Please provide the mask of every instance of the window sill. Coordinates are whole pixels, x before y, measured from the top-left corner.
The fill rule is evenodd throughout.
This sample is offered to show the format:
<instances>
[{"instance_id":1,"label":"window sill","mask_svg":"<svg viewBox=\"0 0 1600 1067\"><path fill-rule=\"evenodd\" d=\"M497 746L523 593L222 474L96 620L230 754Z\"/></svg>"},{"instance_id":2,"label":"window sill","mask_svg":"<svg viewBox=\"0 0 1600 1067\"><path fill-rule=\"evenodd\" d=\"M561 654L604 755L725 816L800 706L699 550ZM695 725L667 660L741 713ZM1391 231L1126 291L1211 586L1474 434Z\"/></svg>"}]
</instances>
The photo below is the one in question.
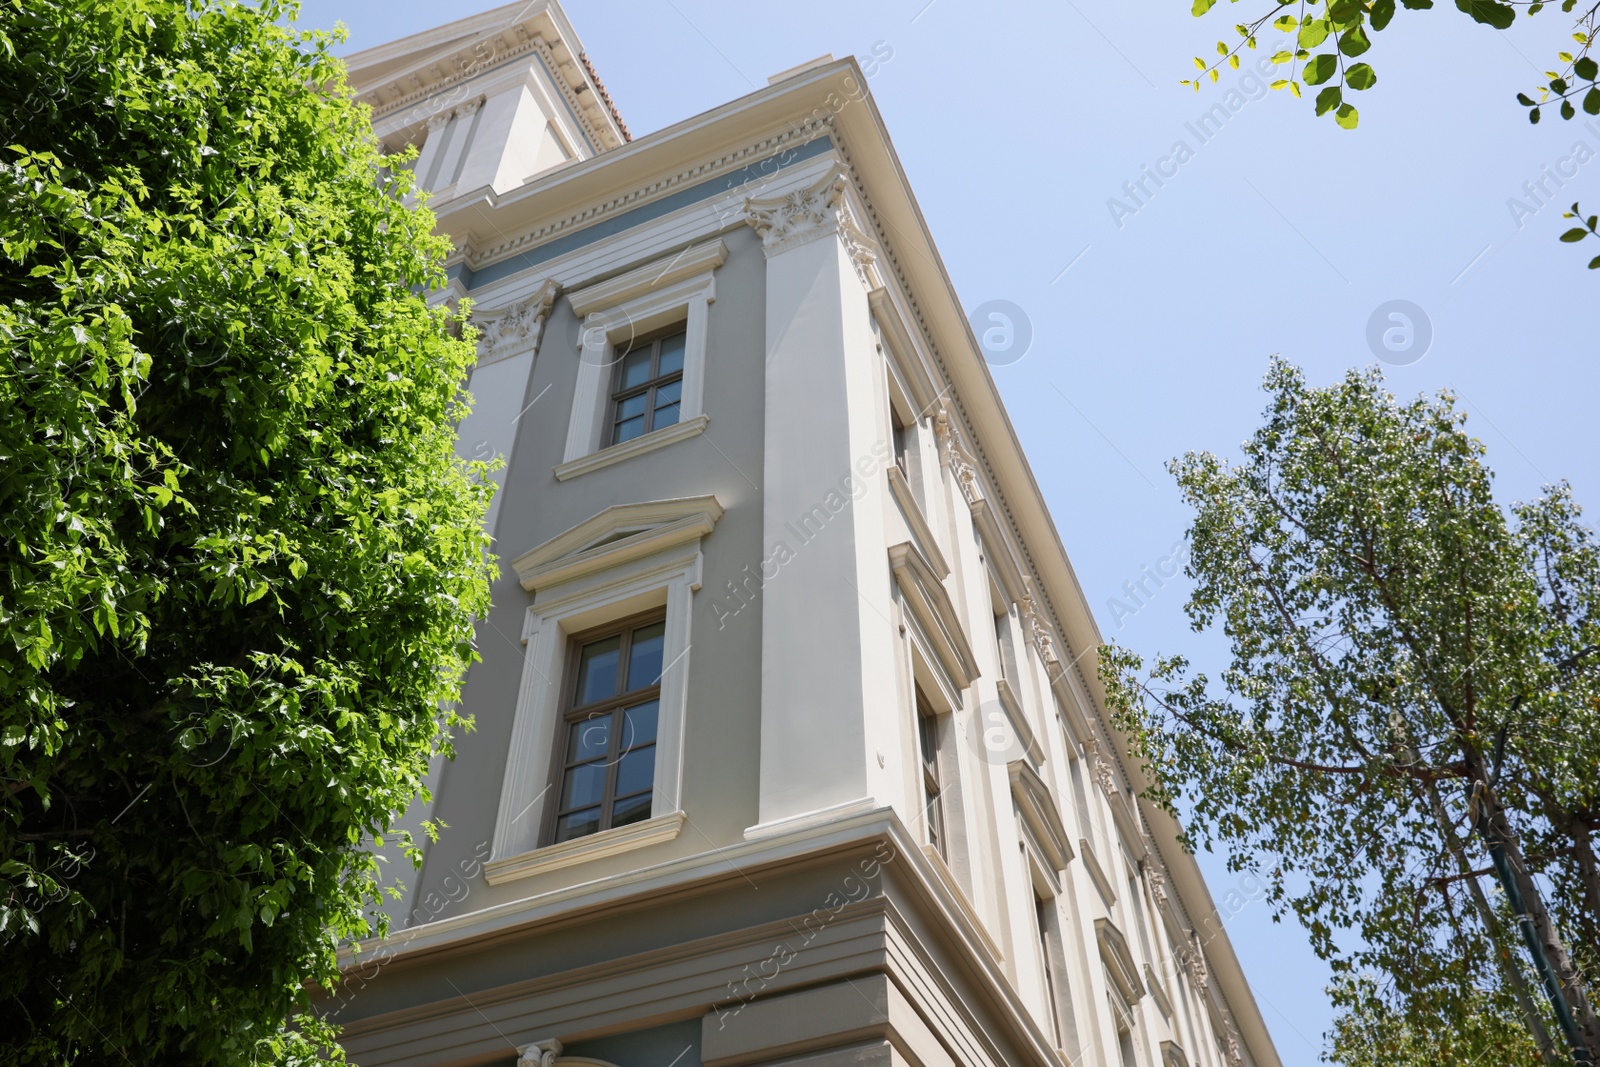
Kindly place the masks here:
<instances>
[{"instance_id":1,"label":"window sill","mask_svg":"<svg viewBox=\"0 0 1600 1067\"><path fill-rule=\"evenodd\" d=\"M709 416L702 414L618 445L614 445L556 466L552 469L558 481L565 481L655 450L702 433L709 424Z\"/></svg>"},{"instance_id":2,"label":"window sill","mask_svg":"<svg viewBox=\"0 0 1600 1067\"><path fill-rule=\"evenodd\" d=\"M605 831L486 863L484 869L486 882L495 885L541 874L653 844L669 841L679 836L687 818L685 812L677 811L638 823Z\"/></svg>"}]
</instances>

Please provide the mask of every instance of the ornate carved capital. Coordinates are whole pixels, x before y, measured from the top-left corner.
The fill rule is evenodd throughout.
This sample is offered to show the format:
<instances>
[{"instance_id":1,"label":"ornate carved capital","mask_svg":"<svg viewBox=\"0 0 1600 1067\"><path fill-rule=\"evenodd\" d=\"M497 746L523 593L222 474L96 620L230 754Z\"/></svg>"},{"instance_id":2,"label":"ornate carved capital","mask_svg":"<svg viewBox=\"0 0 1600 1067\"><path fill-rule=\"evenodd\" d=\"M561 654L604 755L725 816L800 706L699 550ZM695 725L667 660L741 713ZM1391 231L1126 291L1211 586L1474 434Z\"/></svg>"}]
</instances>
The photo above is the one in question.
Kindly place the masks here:
<instances>
[{"instance_id":1,"label":"ornate carved capital","mask_svg":"<svg viewBox=\"0 0 1600 1067\"><path fill-rule=\"evenodd\" d=\"M521 1050L517 1067L554 1067L563 1050L562 1042L552 1038L530 1044Z\"/></svg>"},{"instance_id":2,"label":"ornate carved capital","mask_svg":"<svg viewBox=\"0 0 1600 1067\"><path fill-rule=\"evenodd\" d=\"M1202 948L1197 933L1191 929L1189 933L1190 945L1183 958L1183 962L1190 978L1198 991L1204 994L1208 983L1208 972Z\"/></svg>"},{"instance_id":3,"label":"ornate carved capital","mask_svg":"<svg viewBox=\"0 0 1600 1067\"><path fill-rule=\"evenodd\" d=\"M1159 906L1166 906L1169 900L1165 873L1151 864L1146 872L1152 895Z\"/></svg>"},{"instance_id":4,"label":"ornate carved capital","mask_svg":"<svg viewBox=\"0 0 1600 1067\"><path fill-rule=\"evenodd\" d=\"M536 292L501 309L486 312L474 322L480 330L479 349L479 364L501 358L523 348L538 349L544 326L560 287L548 278Z\"/></svg>"},{"instance_id":5,"label":"ornate carved capital","mask_svg":"<svg viewBox=\"0 0 1600 1067\"><path fill-rule=\"evenodd\" d=\"M869 273L875 270L877 255L871 239L857 222L847 197L850 181L842 164L835 163L819 180L808 187L772 198L746 198L743 203L744 219L762 237L765 254L770 258L787 250L824 237L837 236L845 246L863 284L872 286Z\"/></svg>"},{"instance_id":6,"label":"ornate carved capital","mask_svg":"<svg viewBox=\"0 0 1600 1067\"><path fill-rule=\"evenodd\" d=\"M1087 746L1092 762L1094 771L1098 785L1109 797L1117 792L1117 788L1113 768L1103 753L1100 743L1097 739L1091 739Z\"/></svg>"}]
</instances>

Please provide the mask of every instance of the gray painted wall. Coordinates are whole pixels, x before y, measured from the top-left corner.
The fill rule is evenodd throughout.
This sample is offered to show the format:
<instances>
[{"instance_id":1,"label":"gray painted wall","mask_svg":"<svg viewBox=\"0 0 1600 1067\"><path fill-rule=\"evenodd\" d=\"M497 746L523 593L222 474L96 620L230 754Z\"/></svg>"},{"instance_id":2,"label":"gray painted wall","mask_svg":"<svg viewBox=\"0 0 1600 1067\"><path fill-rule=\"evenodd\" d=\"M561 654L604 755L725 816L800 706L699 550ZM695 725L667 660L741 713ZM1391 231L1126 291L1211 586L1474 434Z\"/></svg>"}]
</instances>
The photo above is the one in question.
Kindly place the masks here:
<instances>
[{"instance_id":1,"label":"gray painted wall","mask_svg":"<svg viewBox=\"0 0 1600 1067\"><path fill-rule=\"evenodd\" d=\"M730 258L716 273L717 298L709 310L704 409L711 421L706 433L561 483L551 471L562 460L578 367L578 324L564 296L553 307L523 405L533 404L520 419L500 501L496 550L502 561L489 618L476 631L481 661L468 671L462 710L475 718L476 730L456 739L457 758L444 766L435 793L434 818L447 824L428 852L414 904L445 918L564 885L740 841L745 828L758 820L761 613L755 606L717 624L713 600L748 564L758 568L763 555L759 485L762 475L766 272L760 239L742 224L724 235ZM492 838L523 661L520 637L524 613L534 598L520 587L508 561L614 504L714 494L727 511L705 543L704 589L695 596L686 727L683 805L691 824L675 841L496 887L461 873L477 870Z\"/></svg>"}]
</instances>

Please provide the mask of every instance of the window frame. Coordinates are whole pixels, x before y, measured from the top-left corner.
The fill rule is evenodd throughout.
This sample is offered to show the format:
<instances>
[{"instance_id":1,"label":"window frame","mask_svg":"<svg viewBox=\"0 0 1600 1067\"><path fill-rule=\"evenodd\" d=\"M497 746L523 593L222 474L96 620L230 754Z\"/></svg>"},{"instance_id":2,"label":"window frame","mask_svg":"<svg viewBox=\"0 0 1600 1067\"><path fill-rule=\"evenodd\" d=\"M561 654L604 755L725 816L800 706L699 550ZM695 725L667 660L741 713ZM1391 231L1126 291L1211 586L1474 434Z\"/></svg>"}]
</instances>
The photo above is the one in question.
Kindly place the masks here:
<instances>
[{"instance_id":1,"label":"window frame","mask_svg":"<svg viewBox=\"0 0 1600 1067\"><path fill-rule=\"evenodd\" d=\"M614 351L612 380L606 421L602 425L604 436L603 449L624 445L682 422L683 392L687 361L688 333L687 322L666 325L628 343L621 352ZM642 395L647 399L642 416L645 421L643 432L624 440L617 440L617 431L622 421L619 417L621 403ZM640 385L623 387L622 380L628 356L645 346L650 348L649 375ZM677 383L680 395L673 406L677 407L678 415L673 422L659 426L655 425L655 416L661 406L654 402L658 389ZM683 359L677 371L663 374L659 370L664 342L680 336L684 338Z\"/></svg>"},{"instance_id":2,"label":"window frame","mask_svg":"<svg viewBox=\"0 0 1600 1067\"><path fill-rule=\"evenodd\" d=\"M555 801L549 805L539 840L544 847L580 840L619 826L613 821L615 802L649 794L654 804L654 766L660 755L657 739L652 739L652 784L649 791L619 798L614 794L622 755L634 748L618 751L619 725L628 709L655 701L659 725L663 675L659 675L648 685L632 690L619 690L607 698L580 705L574 704L584 648L613 636L621 636L617 669L619 685L624 685L631 662L633 636L639 629L659 623L663 626L663 658L665 653L666 609L656 608L625 617L568 637L564 671L560 677L562 691L552 754L551 782L555 791ZM596 830L564 839L557 836L561 816L572 813L562 810L560 799L567 771L593 760L580 760L569 764L566 759L570 726L603 714L610 718L606 772L600 800L601 820ZM580 811L593 805L582 805L572 811Z\"/></svg>"},{"instance_id":3,"label":"window frame","mask_svg":"<svg viewBox=\"0 0 1600 1067\"><path fill-rule=\"evenodd\" d=\"M711 532L724 510L713 495L612 506L510 560L522 589L534 597L525 610L520 638L524 648L520 681L506 754L490 859L484 864L486 879L492 886L676 838L688 818L682 809L694 601L703 579L702 538ZM560 678L570 639L606 624L653 609L664 610L666 623L650 819L553 845L544 845L540 836L552 798L551 770L562 693L552 679Z\"/></svg>"},{"instance_id":4,"label":"window frame","mask_svg":"<svg viewBox=\"0 0 1600 1067\"><path fill-rule=\"evenodd\" d=\"M920 797L924 838L944 860L949 861L949 833L944 809L945 787L939 764L940 734L939 716L919 685L914 685L914 707L916 720L918 759L921 775Z\"/></svg>"},{"instance_id":5,"label":"window frame","mask_svg":"<svg viewBox=\"0 0 1600 1067\"><path fill-rule=\"evenodd\" d=\"M552 470L562 482L703 432L710 421L703 409L709 327L709 305L716 300L715 272L726 260L729 251L723 241L716 240L627 271L619 276L571 292L566 299L579 325L577 341L578 371L562 460ZM618 444L609 444L616 346L676 325L686 332L679 422Z\"/></svg>"}]
</instances>

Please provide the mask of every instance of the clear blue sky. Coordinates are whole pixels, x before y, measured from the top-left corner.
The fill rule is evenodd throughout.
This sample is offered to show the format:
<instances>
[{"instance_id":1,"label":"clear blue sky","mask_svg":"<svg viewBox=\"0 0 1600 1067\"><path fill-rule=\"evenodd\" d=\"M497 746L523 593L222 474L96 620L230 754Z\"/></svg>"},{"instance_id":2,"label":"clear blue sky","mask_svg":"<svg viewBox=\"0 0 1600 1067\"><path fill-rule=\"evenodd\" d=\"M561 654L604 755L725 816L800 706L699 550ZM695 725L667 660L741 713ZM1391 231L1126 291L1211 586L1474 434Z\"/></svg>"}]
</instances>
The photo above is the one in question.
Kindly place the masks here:
<instances>
[{"instance_id":1,"label":"clear blue sky","mask_svg":"<svg viewBox=\"0 0 1600 1067\"><path fill-rule=\"evenodd\" d=\"M1463 398L1508 502L1534 494L1543 482L1569 478L1580 500L1600 507L1592 411L1598 395L1593 309L1600 275L1583 269L1600 245L1560 246L1561 206L1582 199L1600 211L1600 130L1548 116L1534 128L1514 101L1570 38L1556 5L1504 33L1473 24L1451 6L1399 13L1368 55L1380 82L1360 96L1361 128L1348 133L1281 91L1248 101L1203 145L1188 128L1240 75L1196 95L1177 84L1259 0L1191 19L1188 0L1080 0L982 5L953 0L814 0L802 6L681 0L564 0L564 6L629 126L640 136L765 85L767 76L824 53L864 56L893 49L869 83L966 308L1003 298L1024 308L1034 328L1031 351L994 374L1105 635L1144 652L1183 650L1215 668L1223 648L1186 630L1181 577L1120 626L1107 601L1180 538L1188 519L1162 464L1189 448L1235 455L1264 406L1258 387L1270 353L1298 361L1318 384L1374 360L1365 340L1369 316L1387 300L1408 299L1426 311L1435 335L1424 359L1390 371L1391 388L1403 394L1449 386ZM1328 974L1295 924L1274 925L1263 903L1234 914L1228 928L1286 1064L1315 1064L1331 1017L1323 992ZM349 25L349 52L498 5L485 0L448 5L407 0L305 0L302 26ZM1581 140L1593 155L1548 205L1518 224L1506 202L1560 163ZM1194 153L1141 207L1122 192L1183 140ZM1202 856L1218 900L1237 880ZM1108 198L1138 209L1114 221Z\"/></svg>"}]
</instances>

